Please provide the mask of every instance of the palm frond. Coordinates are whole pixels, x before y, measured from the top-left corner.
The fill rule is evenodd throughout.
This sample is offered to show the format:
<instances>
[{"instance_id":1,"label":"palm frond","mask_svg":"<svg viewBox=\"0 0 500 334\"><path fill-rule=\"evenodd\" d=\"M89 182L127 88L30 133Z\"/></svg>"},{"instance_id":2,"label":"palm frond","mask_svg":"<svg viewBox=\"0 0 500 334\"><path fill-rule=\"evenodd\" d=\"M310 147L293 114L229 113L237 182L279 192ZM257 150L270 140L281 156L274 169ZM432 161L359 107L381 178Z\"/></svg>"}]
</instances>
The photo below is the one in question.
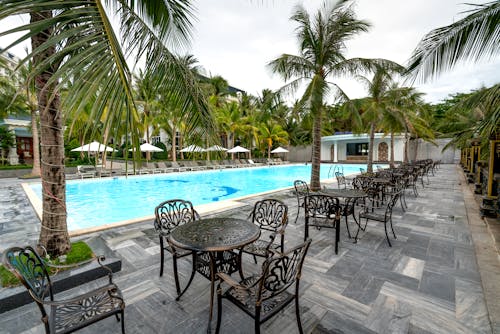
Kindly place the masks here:
<instances>
[{"instance_id":1,"label":"palm frond","mask_svg":"<svg viewBox=\"0 0 500 334\"><path fill-rule=\"evenodd\" d=\"M500 50L500 1L496 0L486 4L478 5L475 9L468 11L471 13L462 19L450 25L432 30L422 39L413 52L408 62L408 71L407 75L419 82L423 82L430 78L434 78L443 71L453 68L460 61L477 61L490 58L499 54Z\"/></svg>"}]
</instances>

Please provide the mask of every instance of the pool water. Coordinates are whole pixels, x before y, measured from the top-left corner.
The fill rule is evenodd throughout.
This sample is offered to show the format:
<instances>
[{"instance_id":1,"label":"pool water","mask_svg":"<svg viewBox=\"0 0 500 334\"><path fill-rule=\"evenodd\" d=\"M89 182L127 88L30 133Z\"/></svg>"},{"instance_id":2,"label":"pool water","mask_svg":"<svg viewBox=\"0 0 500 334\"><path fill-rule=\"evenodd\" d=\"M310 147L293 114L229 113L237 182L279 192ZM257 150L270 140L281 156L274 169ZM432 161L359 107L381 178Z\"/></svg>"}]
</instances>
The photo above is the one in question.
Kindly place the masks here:
<instances>
[{"instance_id":1,"label":"pool water","mask_svg":"<svg viewBox=\"0 0 500 334\"><path fill-rule=\"evenodd\" d=\"M66 200L68 216L67 220L70 231L109 224L153 215L155 207L164 200L179 198L189 200L195 205L211 203L269 191L292 187L294 180L300 179L310 182L311 164L294 165L288 165L244 168L176 173L145 175L128 177L76 180L68 180L66 186ZM320 180L334 177L333 164L321 164ZM359 168L367 166L357 165L342 165L345 175L359 172ZM41 185L35 183L29 185L41 200Z\"/></svg>"}]
</instances>

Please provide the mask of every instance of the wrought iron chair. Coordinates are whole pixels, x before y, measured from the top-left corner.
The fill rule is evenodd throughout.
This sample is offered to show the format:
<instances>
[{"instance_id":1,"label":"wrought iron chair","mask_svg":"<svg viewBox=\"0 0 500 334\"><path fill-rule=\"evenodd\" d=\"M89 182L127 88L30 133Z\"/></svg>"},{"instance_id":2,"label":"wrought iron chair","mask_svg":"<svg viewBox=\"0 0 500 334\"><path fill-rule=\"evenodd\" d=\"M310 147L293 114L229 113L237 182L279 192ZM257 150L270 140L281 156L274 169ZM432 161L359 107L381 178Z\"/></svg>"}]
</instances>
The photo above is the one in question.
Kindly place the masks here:
<instances>
[{"instance_id":1,"label":"wrought iron chair","mask_svg":"<svg viewBox=\"0 0 500 334\"><path fill-rule=\"evenodd\" d=\"M250 215L250 219L254 224L258 225L261 231L261 235L259 239L254 242L243 247L240 251L240 263L242 264L241 258L243 253L245 253L253 255L255 263L257 263L256 256L267 258L269 255L270 248L280 248L282 253L284 249L284 235L288 220L288 206L281 201L276 199L265 199L255 203L254 207ZM240 265L239 273L242 279L244 278L243 274L242 265ZM277 237L281 238L279 244L274 243Z\"/></svg>"},{"instance_id":2,"label":"wrought iron chair","mask_svg":"<svg viewBox=\"0 0 500 334\"><path fill-rule=\"evenodd\" d=\"M288 305L290 302L295 301L296 318L299 332L303 333L300 316L299 301L299 285L303 263L312 239L308 239L303 243L283 253L277 251L272 249L272 256L266 259L262 266L262 272L258 275L249 277L237 282L227 275L222 273L217 274L220 279L217 289L217 304L218 308L216 334L220 331L222 312L222 299L224 298L233 303L254 319L255 333L260 333L260 324L268 320ZM287 291L292 285L296 285L293 292ZM228 288L224 290L222 286L227 284Z\"/></svg>"},{"instance_id":3,"label":"wrought iron chair","mask_svg":"<svg viewBox=\"0 0 500 334\"><path fill-rule=\"evenodd\" d=\"M340 220L342 213L342 207L339 203L339 199L328 195L318 194L313 194L306 197L305 202L305 227L304 240L309 239L309 227L314 226L320 228L335 228L335 253L338 254L338 245L340 237Z\"/></svg>"},{"instance_id":4,"label":"wrought iron chair","mask_svg":"<svg viewBox=\"0 0 500 334\"><path fill-rule=\"evenodd\" d=\"M124 321L124 314L125 304L120 290L112 281L112 270L100 263L105 257L98 258L73 265L63 266L57 266L46 263L32 247L28 246L24 248L16 247L7 249L3 256L3 264L23 283L41 311L46 333L70 333L99 321L114 314L119 322L121 317L121 331L125 334ZM48 267L63 268L73 268L96 260L108 273L108 283L100 287L78 296L62 300L55 300L53 286L48 271Z\"/></svg>"},{"instance_id":5,"label":"wrought iron chair","mask_svg":"<svg viewBox=\"0 0 500 334\"><path fill-rule=\"evenodd\" d=\"M196 271L196 253L192 251L180 249L174 247L168 243L168 237L173 230L179 226L193 221L199 219L199 215L194 209L190 201L179 199L172 199L160 203L155 209L155 214L154 227L159 236L160 244L160 255L161 259L160 266L160 277L163 275L165 251L167 251L172 254L173 262L174 277L177 295L176 301L177 299L178 301L190 285ZM191 255L193 264L191 275L187 284L181 292L178 274L177 259L182 258Z\"/></svg>"},{"instance_id":6,"label":"wrought iron chair","mask_svg":"<svg viewBox=\"0 0 500 334\"><path fill-rule=\"evenodd\" d=\"M344 189L351 188L348 184L345 177L343 173L341 172L336 171L335 174L337 182L338 188L340 189Z\"/></svg>"},{"instance_id":7,"label":"wrought iron chair","mask_svg":"<svg viewBox=\"0 0 500 334\"><path fill-rule=\"evenodd\" d=\"M393 227L392 218L392 213L393 209L403 190L399 190L399 191L392 193L390 198L382 213L380 209L378 210L372 206L366 206L358 213L359 223L357 231L355 238L356 242L360 230L361 218L366 218L365 226L364 230L366 230L368 220L372 220L384 223L385 235L390 248L392 246L388 235L387 228L387 224L391 224L390 225L393 235L395 239L397 238Z\"/></svg>"},{"instance_id":8,"label":"wrought iron chair","mask_svg":"<svg viewBox=\"0 0 500 334\"><path fill-rule=\"evenodd\" d=\"M294 224L296 224L299 216L300 214L300 208L305 208L304 199L309 195L310 191L308 184L304 181L300 180L295 180L294 183L295 192L297 200L297 214L295 219Z\"/></svg>"}]
</instances>

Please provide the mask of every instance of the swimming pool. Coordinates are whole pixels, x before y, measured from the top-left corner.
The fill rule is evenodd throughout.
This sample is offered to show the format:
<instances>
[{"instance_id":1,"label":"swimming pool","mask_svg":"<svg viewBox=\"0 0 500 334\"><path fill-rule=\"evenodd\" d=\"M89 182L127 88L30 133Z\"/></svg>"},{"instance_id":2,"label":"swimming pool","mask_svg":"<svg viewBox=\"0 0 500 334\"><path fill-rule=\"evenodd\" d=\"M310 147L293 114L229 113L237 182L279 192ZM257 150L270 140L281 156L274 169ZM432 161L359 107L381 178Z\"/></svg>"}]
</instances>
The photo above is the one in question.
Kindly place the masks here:
<instances>
[{"instance_id":1,"label":"swimming pool","mask_svg":"<svg viewBox=\"0 0 500 334\"><path fill-rule=\"evenodd\" d=\"M292 187L295 179L310 180L311 165L299 164L287 165L228 169L204 171L147 175L111 178L76 180L68 180L66 186L66 201L68 216L67 221L69 231L74 231L112 224L125 221L130 222L144 220L154 216L154 208L163 200L178 198L189 200L196 206L211 203L216 203L251 195ZM321 164L320 180L325 180L333 175L333 164ZM342 164L343 170L346 175L359 172L359 167L367 167L362 165L350 165ZM41 183L33 183L28 186L41 202Z\"/></svg>"}]
</instances>

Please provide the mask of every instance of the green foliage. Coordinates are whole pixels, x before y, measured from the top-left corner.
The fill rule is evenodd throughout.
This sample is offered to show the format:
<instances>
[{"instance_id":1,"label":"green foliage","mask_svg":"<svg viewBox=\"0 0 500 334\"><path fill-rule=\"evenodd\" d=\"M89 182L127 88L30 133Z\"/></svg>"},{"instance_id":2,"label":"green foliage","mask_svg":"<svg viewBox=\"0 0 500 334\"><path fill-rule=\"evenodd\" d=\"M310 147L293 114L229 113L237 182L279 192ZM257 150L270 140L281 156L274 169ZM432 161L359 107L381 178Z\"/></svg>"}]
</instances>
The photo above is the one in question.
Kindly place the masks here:
<instances>
[{"instance_id":1,"label":"green foliage","mask_svg":"<svg viewBox=\"0 0 500 334\"><path fill-rule=\"evenodd\" d=\"M164 160L168 159L168 152L167 148L165 144L161 142L159 142L154 145L155 146L163 149L163 152L155 152L152 154L152 158L158 160Z\"/></svg>"},{"instance_id":2,"label":"green foliage","mask_svg":"<svg viewBox=\"0 0 500 334\"><path fill-rule=\"evenodd\" d=\"M69 265L74 264L91 259L94 255L90 247L83 241L73 242L72 244L70 252L66 254L66 260L62 263L58 258L51 261L53 265ZM2 287L11 287L19 285L20 283L16 276L7 269L4 266L0 265L0 282ZM49 274L52 275L57 273L53 268L49 268Z\"/></svg>"},{"instance_id":3,"label":"green foliage","mask_svg":"<svg viewBox=\"0 0 500 334\"><path fill-rule=\"evenodd\" d=\"M7 269L2 265L0 265L0 283L2 287L11 287L16 286L20 284L20 282L14 274Z\"/></svg>"}]
</instances>

